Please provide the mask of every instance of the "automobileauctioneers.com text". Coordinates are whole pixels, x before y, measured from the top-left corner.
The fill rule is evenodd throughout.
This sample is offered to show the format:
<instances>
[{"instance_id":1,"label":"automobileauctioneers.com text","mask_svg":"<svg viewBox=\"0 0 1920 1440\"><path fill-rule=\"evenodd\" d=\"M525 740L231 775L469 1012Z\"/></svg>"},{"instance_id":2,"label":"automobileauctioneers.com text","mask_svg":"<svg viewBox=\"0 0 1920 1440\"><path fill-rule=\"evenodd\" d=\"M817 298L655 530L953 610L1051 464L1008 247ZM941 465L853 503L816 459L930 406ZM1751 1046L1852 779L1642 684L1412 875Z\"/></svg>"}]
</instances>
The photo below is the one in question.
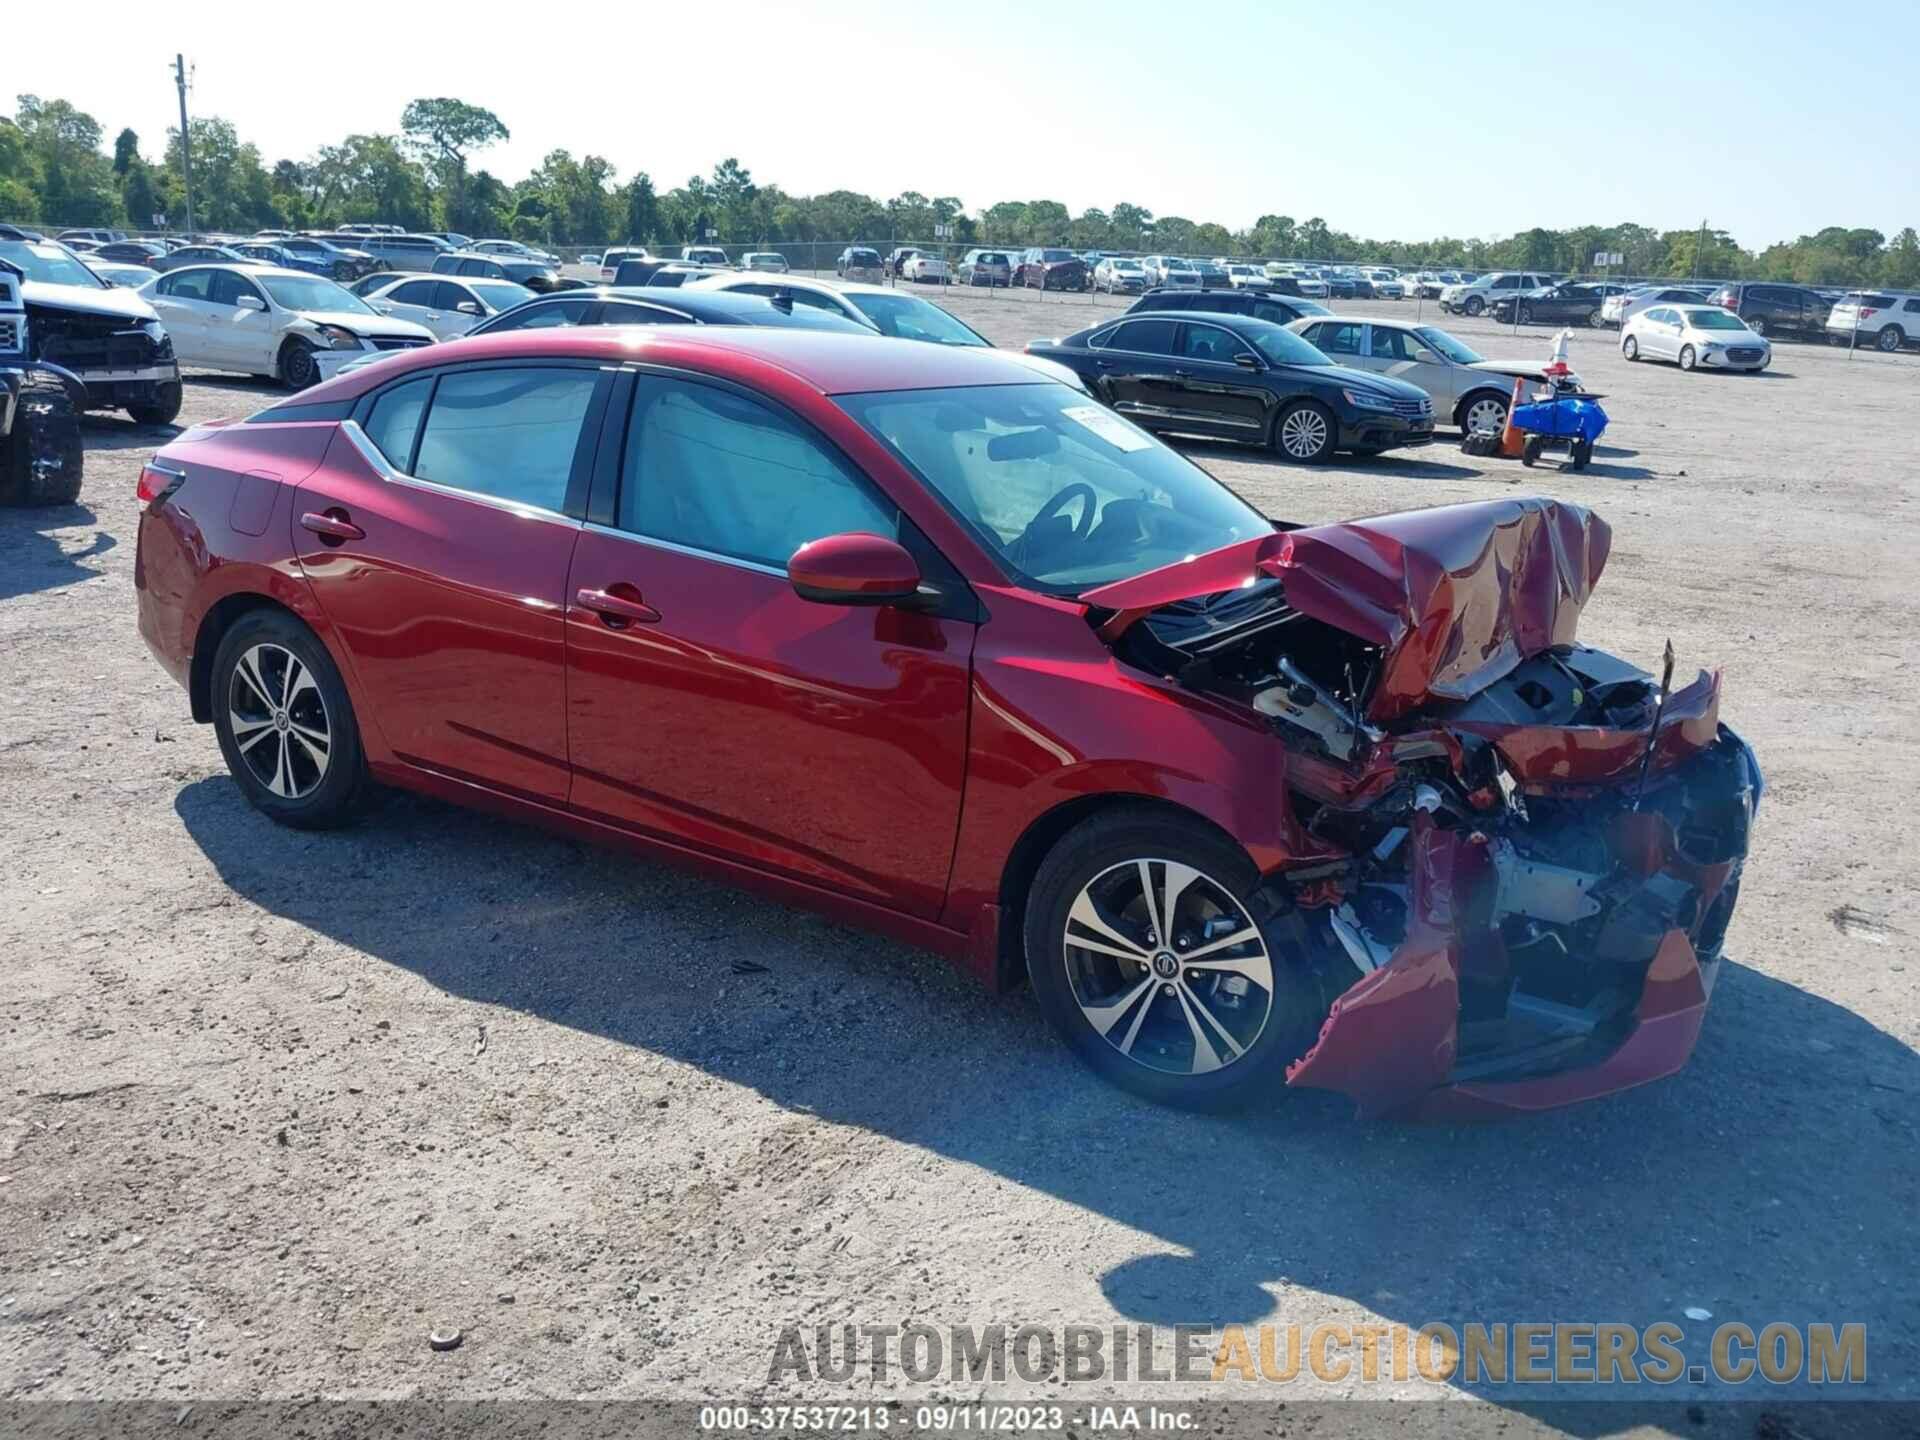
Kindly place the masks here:
<instances>
[{"instance_id":1,"label":"automobileauctioneers.com text","mask_svg":"<svg viewBox=\"0 0 1920 1440\"><path fill-rule=\"evenodd\" d=\"M1706 1383L1863 1384L1867 1377L1866 1327L1858 1323L1723 1322L1709 1330L1663 1321L1644 1326L1605 1322L1433 1323L1204 1325L1060 1326L836 1324L784 1327L770 1360L767 1385L899 1376L911 1382L1237 1382L1278 1386L1307 1379L1324 1383L1424 1380L1437 1385ZM1705 1357L1692 1358L1701 1335L1707 1340Z\"/></svg>"}]
</instances>

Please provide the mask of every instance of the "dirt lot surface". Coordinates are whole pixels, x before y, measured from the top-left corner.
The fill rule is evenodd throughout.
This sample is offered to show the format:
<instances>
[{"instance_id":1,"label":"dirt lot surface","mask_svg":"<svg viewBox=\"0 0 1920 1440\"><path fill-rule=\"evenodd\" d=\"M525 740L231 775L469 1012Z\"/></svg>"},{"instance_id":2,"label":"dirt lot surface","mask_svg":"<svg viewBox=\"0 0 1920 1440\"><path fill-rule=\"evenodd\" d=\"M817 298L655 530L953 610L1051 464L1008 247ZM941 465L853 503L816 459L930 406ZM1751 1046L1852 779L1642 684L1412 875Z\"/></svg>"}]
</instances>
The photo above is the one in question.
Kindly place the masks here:
<instances>
[{"instance_id":1,"label":"dirt lot surface","mask_svg":"<svg viewBox=\"0 0 1920 1440\"><path fill-rule=\"evenodd\" d=\"M1027 995L991 1000L937 959L668 870L399 795L349 833L302 835L251 812L134 629L135 472L165 433L94 419L81 505L0 518L0 1394L6 1397L1020 1395L1058 1387L910 1382L861 1367L851 1382L764 1384L783 1323L953 1323L1679 1321L1697 1361L1712 1325L1682 1317L1866 1324L1871 1393L1920 1396L1912 1231L1920 1200L1916 832L1920 361L1781 343L1770 374L1727 378L1624 363L1607 332L1577 333L1572 357L1615 419L1586 475L1462 458L1454 445L1307 470L1226 446L1188 446L1198 461L1273 514L1306 521L1539 490L1594 507L1614 525L1615 549L1582 638L1652 666L1670 635L1681 667L1726 666L1725 717L1755 744L1771 782L1721 980L1697 1055L1680 1076L1605 1103L1509 1124L1462 1129L1355 1123L1336 1097L1280 1095L1265 1112L1214 1120L1149 1108L1095 1082L1050 1037ZM1120 306L1004 293L957 295L953 308L1000 344L1071 332ZM277 394L261 383L195 378L182 421L253 411ZM1296 1380L1285 1397L1462 1395L1417 1379L1368 1385ZM1541 353L1548 335L1456 321L1447 326L1489 355ZM452 1326L465 1342L436 1353L428 1332ZM1148 1393L1108 1380L1075 1393ZM1682 1382L1681 1400L1733 1393ZM1413 302L1342 307L1406 315Z\"/></svg>"}]
</instances>

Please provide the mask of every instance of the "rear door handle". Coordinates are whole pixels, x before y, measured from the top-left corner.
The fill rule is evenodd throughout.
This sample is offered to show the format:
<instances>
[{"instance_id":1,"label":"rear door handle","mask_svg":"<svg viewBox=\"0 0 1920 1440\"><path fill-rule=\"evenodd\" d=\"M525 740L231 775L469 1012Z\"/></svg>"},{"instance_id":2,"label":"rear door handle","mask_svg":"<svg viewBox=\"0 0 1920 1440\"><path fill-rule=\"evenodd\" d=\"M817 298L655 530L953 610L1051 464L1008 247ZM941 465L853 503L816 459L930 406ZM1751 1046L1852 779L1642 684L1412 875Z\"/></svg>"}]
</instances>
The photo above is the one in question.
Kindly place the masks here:
<instances>
[{"instance_id":1,"label":"rear door handle","mask_svg":"<svg viewBox=\"0 0 1920 1440\"><path fill-rule=\"evenodd\" d=\"M618 628L630 623L657 623L662 617L658 610L639 599L637 590L631 598L605 590L582 587L576 593L576 602L580 607L597 613L606 624Z\"/></svg>"},{"instance_id":2,"label":"rear door handle","mask_svg":"<svg viewBox=\"0 0 1920 1440\"><path fill-rule=\"evenodd\" d=\"M301 516L300 523L302 527L326 540L337 543L365 538L365 531L349 519L343 510L333 509L326 512L307 512Z\"/></svg>"}]
</instances>

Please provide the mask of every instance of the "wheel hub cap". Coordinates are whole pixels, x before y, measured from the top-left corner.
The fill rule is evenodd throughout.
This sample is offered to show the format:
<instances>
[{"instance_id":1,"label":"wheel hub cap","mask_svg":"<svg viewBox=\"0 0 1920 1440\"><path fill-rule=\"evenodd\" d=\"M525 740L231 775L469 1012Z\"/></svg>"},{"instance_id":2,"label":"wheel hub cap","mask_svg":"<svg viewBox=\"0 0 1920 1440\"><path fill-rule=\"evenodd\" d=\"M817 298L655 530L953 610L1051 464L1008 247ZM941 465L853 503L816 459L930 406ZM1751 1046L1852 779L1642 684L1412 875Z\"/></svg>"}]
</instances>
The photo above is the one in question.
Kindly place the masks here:
<instances>
[{"instance_id":1,"label":"wheel hub cap","mask_svg":"<svg viewBox=\"0 0 1920 1440\"><path fill-rule=\"evenodd\" d=\"M276 797L301 800L318 788L328 771L331 749L331 722L317 683L305 663L283 646L264 642L248 649L234 666L227 688L228 726L240 763Z\"/></svg>"}]
</instances>

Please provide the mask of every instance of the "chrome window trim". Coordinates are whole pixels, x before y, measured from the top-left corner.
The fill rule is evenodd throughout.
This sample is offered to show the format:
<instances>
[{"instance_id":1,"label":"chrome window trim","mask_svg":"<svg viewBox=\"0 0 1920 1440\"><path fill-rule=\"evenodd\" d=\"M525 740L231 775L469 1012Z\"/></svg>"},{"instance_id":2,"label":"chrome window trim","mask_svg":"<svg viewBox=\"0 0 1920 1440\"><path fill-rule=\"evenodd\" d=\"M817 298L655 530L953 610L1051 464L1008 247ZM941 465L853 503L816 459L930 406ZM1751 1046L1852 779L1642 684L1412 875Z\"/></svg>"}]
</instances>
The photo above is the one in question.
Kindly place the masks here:
<instances>
[{"instance_id":1,"label":"chrome window trim","mask_svg":"<svg viewBox=\"0 0 1920 1440\"><path fill-rule=\"evenodd\" d=\"M586 531L645 545L688 557L710 561L753 572L768 575L785 581L789 578L787 569L686 545L613 526L604 525L589 521L582 524Z\"/></svg>"},{"instance_id":2,"label":"chrome window trim","mask_svg":"<svg viewBox=\"0 0 1920 1440\"><path fill-rule=\"evenodd\" d=\"M586 523L562 512L531 504L478 493L411 475L396 468L365 433L356 420L348 419L339 422L340 429L382 481L482 504L526 519L554 521L577 527Z\"/></svg>"}]
</instances>

